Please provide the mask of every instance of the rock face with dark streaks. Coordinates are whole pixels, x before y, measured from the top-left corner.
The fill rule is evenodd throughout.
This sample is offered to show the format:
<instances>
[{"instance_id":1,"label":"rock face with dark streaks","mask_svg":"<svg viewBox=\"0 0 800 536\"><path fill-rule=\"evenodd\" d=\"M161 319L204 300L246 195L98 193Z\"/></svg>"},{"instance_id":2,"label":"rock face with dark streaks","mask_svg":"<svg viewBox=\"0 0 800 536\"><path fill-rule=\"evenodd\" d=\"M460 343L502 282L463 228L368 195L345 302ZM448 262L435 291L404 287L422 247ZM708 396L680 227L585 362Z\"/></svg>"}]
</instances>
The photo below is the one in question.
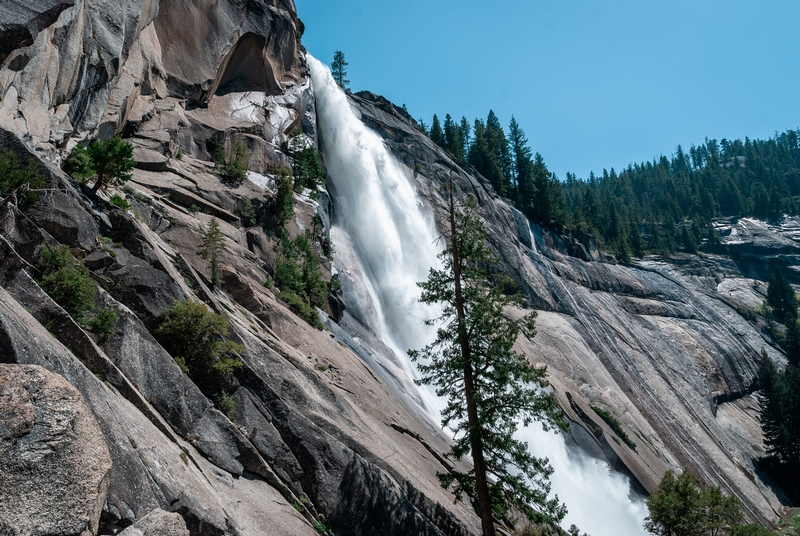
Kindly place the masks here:
<instances>
[{"instance_id":1,"label":"rock face with dark streaks","mask_svg":"<svg viewBox=\"0 0 800 536\"><path fill-rule=\"evenodd\" d=\"M0 7L0 148L39 162L47 192L24 211L10 202L0 207L0 364L0 426L0 532L158 534L163 530L194 535L311 535L328 526L339 536L364 534L458 536L480 533L475 512L440 487L441 454L449 450L449 439L368 366L392 352L344 312L349 300L359 300L358 274L341 274L350 296L332 292L322 314L329 330L317 331L289 310L273 287L278 241L272 216L276 171L293 163L289 137L301 132L314 145L317 137L314 93L300 40L302 25L291 0L62 0L1 1ZM418 130L408 113L381 97L366 91L350 97L367 125L381 134L442 224L445 212L444 181L454 173L456 195L476 197L495 251L539 315L537 338L517 343L533 362L547 364L559 401L573 424L572 442L629 474L642 491L652 490L666 469L688 468L742 500L749 519L774 522L780 502L756 470L754 460L764 453L752 383L761 349L779 363L784 357L751 315L765 296L764 263L774 262L790 273L797 263L797 221L772 226L752 220L718 222L722 245L702 257L647 258L623 267L589 236L537 227L496 195L473 169L453 161ZM175 300L200 300L231 324L231 339L241 345L243 366L225 381L226 403L184 372L154 336L165 308ZM100 287L91 313L110 308L118 315L111 334L98 335L71 317L39 287L42 250L63 244L82 261ZM117 134L133 145L136 167L129 185L93 196L57 168L73 146ZM292 238L309 231L328 233L332 208L324 190L318 200L298 191L286 230ZM200 231L216 218L224 238L220 285L212 289L207 262L198 255ZM248 179L238 185L222 184L214 166L217 147L229 158L238 142L248 149ZM623 445L590 405L610 411L637 444L635 451ZM320 272L327 279L334 270L319 242ZM115 193L132 205L127 212L108 202ZM54 448L32 451L32 437ZM33 469L23 461L32 456L44 456ZM16 503L27 492L41 502ZM52 490L57 504L35 494Z\"/></svg>"},{"instance_id":2,"label":"rock face with dark streaks","mask_svg":"<svg viewBox=\"0 0 800 536\"><path fill-rule=\"evenodd\" d=\"M293 164L286 142L299 129L311 144L317 143L314 97L299 36L303 29L291 0L220 1L180 0L78 0L61 2L2 2L0 11L0 149L38 160L48 191L23 212L11 202L0 209L0 361L18 366L37 365L61 376L81 394L108 447L107 491L93 520L100 533L152 533L154 520L180 518L191 535L310 535L330 526L338 536L370 533L467 536L478 532L476 515L439 486L436 475L442 464L421 443L443 453L449 442L437 427L409 409L338 337L311 327L292 313L264 283L274 275L277 239L270 229L275 169ZM226 380L225 393L234 404L222 413L218 394L198 387L154 337L164 308L175 300L201 300L230 323L232 340L242 345L243 366ZM111 334L98 335L72 318L38 286L42 249L63 244L84 263L99 286L91 313L108 308L118 315ZM63 174L57 167L76 144L120 134L133 145L136 168L127 189L112 188L96 197ZM201 228L214 217L224 236L221 286L210 288L207 262L198 255ZM214 146L231 156L237 142L247 147L249 179L237 186L222 184L214 169ZM287 230L293 237L330 220L323 204L299 192ZM129 200L131 211L122 211L107 201L113 193ZM341 317L342 297L333 292L327 312ZM244 209L253 208L259 225L244 226ZM321 273L329 278L332 262L321 255ZM26 533L27 523L16 519L10 530Z\"/></svg>"},{"instance_id":3,"label":"rock face with dark streaks","mask_svg":"<svg viewBox=\"0 0 800 536\"><path fill-rule=\"evenodd\" d=\"M785 268L798 264L793 220L776 227L749 219L717 224L724 238L717 254L666 259L648 257L623 267L586 237L559 233L529 223L521 214L493 192L489 183L466 164L456 163L418 131L412 119L383 98L364 91L351 97L364 122L384 137L387 145L413 176L419 191L434 210L440 229L446 229L446 182L452 172L457 196L471 195L477 200L492 247L501 259L503 267L519 284L530 306L539 310L536 339L520 341L519 346L535 363L545 363L561 404L572 421L590 431L575 438L583 447L624 470L645 490L652 492L666 469L690 468L707 482L741 498L748 518L774 524L781 505L768 483L762 480L754 462L764 453L753 386L762 348L776 363L786 362L776 344L760 331L761 326L738 313L755 310L765 296L766 285L752 278L768 279L771 262L777 259ZM611 429L589 408L592 404L611 412L638 446L635 451L622 444Z\"/></svg>"}]
</instances>

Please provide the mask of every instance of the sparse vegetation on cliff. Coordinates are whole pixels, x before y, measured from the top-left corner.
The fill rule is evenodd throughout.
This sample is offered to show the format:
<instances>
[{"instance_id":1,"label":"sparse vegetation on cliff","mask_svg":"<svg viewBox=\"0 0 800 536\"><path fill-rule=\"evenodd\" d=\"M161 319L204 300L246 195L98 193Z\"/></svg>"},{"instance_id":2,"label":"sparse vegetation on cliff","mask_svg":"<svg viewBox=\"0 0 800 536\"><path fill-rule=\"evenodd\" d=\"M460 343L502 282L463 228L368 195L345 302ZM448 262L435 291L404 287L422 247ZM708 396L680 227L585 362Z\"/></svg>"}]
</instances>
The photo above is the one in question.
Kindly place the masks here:
<instances>
[{"instance_id":1,"label":"sparse vegetation on cliff","mask_svg":"<svg viewBox=\"0 0 800 536\"><path fill-rule=\"evenodd\" d=\"M15 153L8 151L0 151L0 204L4 201L4 197L24 188L30 188L35 189L40 188L45 184L38 163L31 157L24 166ZM38 194L34 192L20 192L18 203L21 209L33 203L38 198Z\"/></svg>"},{"instance_id":2,"label":"sparse vegetation on cliff","mask_svg":"<svg viewBox=\"0 0 800 536\"><path fill-rule=\"evenodd\" d=\"M320 263L309 232L299 235L292 240L285 231L278 248L278 257L275 273L275 283L280 290L278 297L293 309L299 315L310 324L319 329L323 329L316 308L325 306L327 285L320 271Z\"/></svg>"},{"instance_id":3,"label":"sparse vegetation on cliff","mask_svg":"<svg viewBox=\"0 0 800 536\"><path fill-rule=\"evenodd\" d=\"M183 302L175 301L162 312L162 320L156 332L159 341L169 352L183 369L195 380L207 388L212 388L216 393L223 386L219 384L243 364L238 355L243 350L240 345L228 339L229 331L228 321L222 316L211 312L204 303L188 300Z\"/></svg>"},{"instance_id":4,"label":"sparse vegetation on cliff","mask_svg":"<svg viewBox=\"0 0 800 536\"><path fill-rule=\"evenodd\" d=\"M136 164L133 158L133 146L129 143L122 140L119 135L105 140L93 140L86 149L80 144L75 146L70 153L64 165L64 170L80 183L94 177L95 181L91 191L95 193L111 184L122 185L132 177L131 172Z\"/></svg>"},{"instance_id":5,"label":"sparse vegetation on cliff","mask_svg":"<svg viewBox=\"0 0 800 536\"><path fill-rule=\"evenodd\" d=\"M223 250L224 244L224 237L215 218L212 218L206 228L200 228L199 231L202 238L201 246L197 253L208 262L209 269L212 285L218 286L220 281L219 276L219 258Z\"/></svg>"},{"instance_id":6,"label":"sparse vegetation on cliff","mask_svg":"<svg viewBox=\"0 0 800 536\"><path fill-rule=\"evenodd\" d=\"M620 422L612 415L608 412L596 406L590 405L591 409L600 416L626 445L632 449L636 450L637 445L627 434L622 427Z\"/></svg>"}]
</instances>

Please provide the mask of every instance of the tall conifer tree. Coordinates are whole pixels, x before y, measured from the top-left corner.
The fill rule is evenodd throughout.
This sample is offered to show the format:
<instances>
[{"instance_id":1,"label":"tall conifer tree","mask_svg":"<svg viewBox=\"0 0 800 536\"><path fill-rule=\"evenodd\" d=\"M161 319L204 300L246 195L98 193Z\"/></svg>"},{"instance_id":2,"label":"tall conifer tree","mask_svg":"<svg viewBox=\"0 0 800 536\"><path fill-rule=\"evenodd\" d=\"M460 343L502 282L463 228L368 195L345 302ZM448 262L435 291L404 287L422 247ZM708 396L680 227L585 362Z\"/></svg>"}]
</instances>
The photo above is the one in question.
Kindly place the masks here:
<instances>
[{"instance_id":1,"label":"tall conifer tree","mask_svg":"<svg viewBox=\"0 0 800 536\"><path fill-rule=\"evenodd\" d=\"M442 304L442 315L427 322L438 327L436 341L421 350L409 350L410 357L418 363L422 377L417 383L435 386L438 396L445 398L446 404L442 414L442 425L454 430L454 444L447 456L458 461L468 454L474 462L474 471L464 473L454 468L439 475L442 486L453 489L457 500L465 493L474 499L484 536L495 536L493 516L505 517L510 508L515 508L535 523L558 523L567 512L557 497L549 499L549 477L552 471L546 459L538 459L530 454L525 443L513 438L520 425L528 426L534 419L546 426L566 426L552 394L547 391L546 369L534 367L512 348L520 333L533 337L535 311L515 321L505 315L504 308L510 305L519 305L519 299L503 295L503 281L488 282L488 267L498 261L491 256L474 202L456 208L451 186L449 214L450 244L440 257L443 269L431 269L428 280L421 283L423 304Z\"/></svg>"}]
</instances>

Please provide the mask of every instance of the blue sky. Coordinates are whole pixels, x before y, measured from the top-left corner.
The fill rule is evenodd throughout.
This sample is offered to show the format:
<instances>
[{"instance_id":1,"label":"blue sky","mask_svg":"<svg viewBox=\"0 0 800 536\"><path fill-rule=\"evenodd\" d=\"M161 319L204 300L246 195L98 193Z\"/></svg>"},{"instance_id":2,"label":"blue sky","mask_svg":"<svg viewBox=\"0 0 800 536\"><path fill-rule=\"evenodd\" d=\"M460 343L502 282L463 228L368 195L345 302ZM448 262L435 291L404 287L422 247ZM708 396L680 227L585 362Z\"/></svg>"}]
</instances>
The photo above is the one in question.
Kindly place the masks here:
<instances>
[{"instance_id":1,"label":"blue sky","mask_svg":"<svg viewBox=\"0 0 800 536\"><path fill-rule=\"evenodd\" d=\"M584 178L590 172L671 154L677 145L701 144L705 138L765 138L800 124L800 1L642 0L483 0L296 0L298 13L307 26L303 42L311 54L330 65L334 50L345 51L353 91L368 89L407 106L411 114L429 121L433 114L484 118L492 108L505 126L513 114L527 133L533 150L541 153L550 168L563 179L569 170Z\"/></svg>"}]
</instances>

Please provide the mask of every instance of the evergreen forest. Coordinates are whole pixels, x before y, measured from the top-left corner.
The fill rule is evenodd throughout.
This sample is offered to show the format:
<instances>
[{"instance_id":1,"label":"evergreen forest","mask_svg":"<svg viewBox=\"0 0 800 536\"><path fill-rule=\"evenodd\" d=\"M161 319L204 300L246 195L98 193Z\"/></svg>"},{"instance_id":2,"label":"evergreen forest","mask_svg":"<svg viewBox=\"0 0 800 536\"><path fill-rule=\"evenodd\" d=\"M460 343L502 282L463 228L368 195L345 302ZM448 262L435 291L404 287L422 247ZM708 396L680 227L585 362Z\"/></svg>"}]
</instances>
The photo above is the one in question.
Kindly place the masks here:
<instances>
[{"instance_id":1,"label":"evergreen forest","mask_svg":"<svg viewBox=\"0 0 800 536\"><path fill-rule=\"evenodd\" d=\"M429 125L423 120L418 121L419 129L458 161L473 167L490 182L496 192L509 200L533 222L552 228L566 227L592 234L622 262L651 253L670 255L678 251L696 253L701 245L718 243L719 239L711 219L722 217L753 217L769 220L800 213L800 130L789 130L765 140L709 140L686 151L679 145L671 157L661 156L618 171L612 168L582 179L569 172L564 182L548 169L541 154L533 152L524 131L513 116L506 131L492 110L486 119L456 121L448 113L442 122L436 114Z\"/></svg>"}]
</instances>

